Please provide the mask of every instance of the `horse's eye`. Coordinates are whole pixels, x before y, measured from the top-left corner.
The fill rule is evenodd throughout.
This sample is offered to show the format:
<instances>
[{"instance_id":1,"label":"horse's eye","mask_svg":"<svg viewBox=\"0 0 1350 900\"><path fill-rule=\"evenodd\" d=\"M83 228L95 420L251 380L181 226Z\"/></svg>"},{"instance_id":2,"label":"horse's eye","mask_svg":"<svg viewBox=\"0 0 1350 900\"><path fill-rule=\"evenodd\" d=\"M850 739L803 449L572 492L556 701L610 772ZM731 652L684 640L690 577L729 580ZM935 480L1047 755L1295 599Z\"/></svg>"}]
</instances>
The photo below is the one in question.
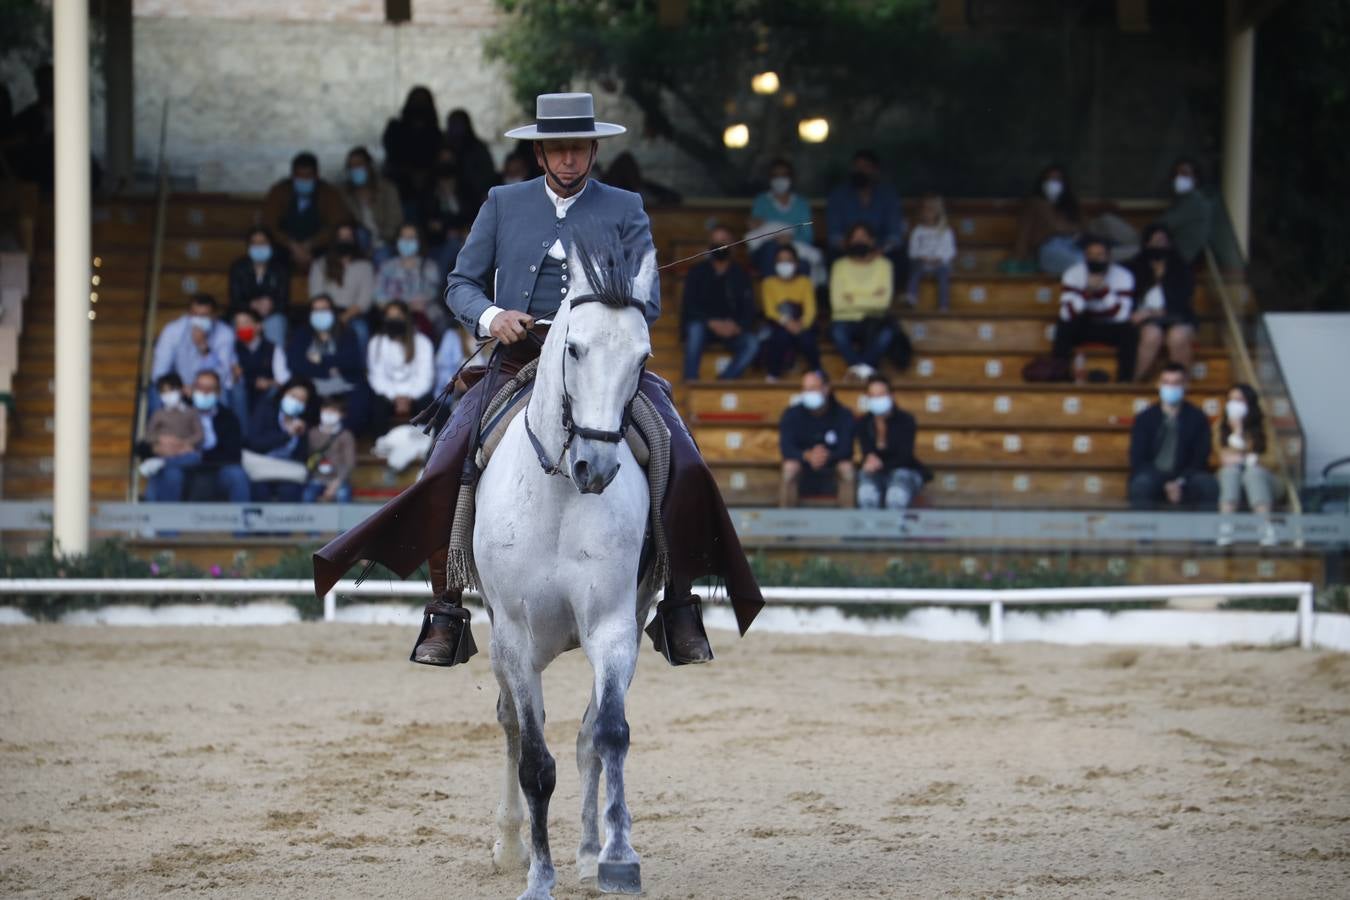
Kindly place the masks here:
<instances>
[{"instance_id":1,"label":"horse's eye","mask_svg":"<svg viewBox=\"0 0 1350 900\"><path fill-rule=\"evenodd\" d=\"M579 354L575 345L569 344L567 348L569 355L574 359L579 359Z\"/></svg>"}]
</instances>

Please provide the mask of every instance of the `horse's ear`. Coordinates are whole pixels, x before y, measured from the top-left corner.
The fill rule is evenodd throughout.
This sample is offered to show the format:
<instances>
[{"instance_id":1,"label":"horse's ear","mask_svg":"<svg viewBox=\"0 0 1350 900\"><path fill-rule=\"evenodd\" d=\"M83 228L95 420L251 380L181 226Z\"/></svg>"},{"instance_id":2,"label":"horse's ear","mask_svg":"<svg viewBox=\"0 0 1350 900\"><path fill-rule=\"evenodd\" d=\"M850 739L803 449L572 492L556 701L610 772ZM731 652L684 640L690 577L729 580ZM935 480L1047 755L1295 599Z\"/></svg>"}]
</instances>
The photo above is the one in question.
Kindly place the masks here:
<instances>
[{"instance_id":1,"label":"horse's ear","mask_svg":"<svg viewBox=\"0 0 1350 900\"><path fill-rule=\"evenodd\" d=\"M656 262L656 252L653 248L645 254L636 275L633 279L630 292L631 296L649 306L656 300L659 290L659 275Z\"/></svg>"},{"instance_id":2,"label":"horse's ear","mask_svg":"<svg viewBox=\"0 0 1350 900\"><path fill-rule=\"evenodd\" d=\"M587 268L582 262L580 254L578 241L573 241L567 260L567 271L570 275L568 297L570 298L583 297L595 293L587 278Z\"/></svg>"}]
</instances>

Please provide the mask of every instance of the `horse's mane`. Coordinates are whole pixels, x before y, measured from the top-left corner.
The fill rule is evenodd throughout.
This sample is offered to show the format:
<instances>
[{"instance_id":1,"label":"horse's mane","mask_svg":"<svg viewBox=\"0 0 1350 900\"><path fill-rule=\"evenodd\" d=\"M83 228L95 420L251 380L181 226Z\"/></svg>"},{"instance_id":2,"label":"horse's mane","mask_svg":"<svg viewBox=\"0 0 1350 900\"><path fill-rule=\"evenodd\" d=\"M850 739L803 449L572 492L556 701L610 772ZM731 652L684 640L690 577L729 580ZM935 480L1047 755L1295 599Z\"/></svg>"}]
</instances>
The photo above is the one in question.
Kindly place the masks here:
<instances>
[{"instance_id":1,"label":"horse's mane","mask_svg":"<svg viewBox=\"0 0 1350 900\"><path fill-rule=\"evenodd\" d=\"M625 257L623 245L613 236L605 236L594 227L582 227L575 229L573 238L574 248L585 277L595 298L604 305L615 308L623 308L632 305L632 285L638 270Z\"/></svg>"}]
</instances>

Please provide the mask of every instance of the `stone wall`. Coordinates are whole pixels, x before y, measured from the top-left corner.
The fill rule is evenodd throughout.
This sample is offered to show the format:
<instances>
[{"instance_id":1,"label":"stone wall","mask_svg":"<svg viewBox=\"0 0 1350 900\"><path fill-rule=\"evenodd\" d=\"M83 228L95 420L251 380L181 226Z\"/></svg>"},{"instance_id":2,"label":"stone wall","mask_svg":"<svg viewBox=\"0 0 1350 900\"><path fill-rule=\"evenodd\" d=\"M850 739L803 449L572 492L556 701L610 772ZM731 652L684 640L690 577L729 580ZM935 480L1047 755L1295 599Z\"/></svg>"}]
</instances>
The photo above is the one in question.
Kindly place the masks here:
<instances>
[{"instance_id":1,"label":"stone wall","mask_svg":"<svg viewBox=\"0 0 1350 900\"><path fill-rule=\"evenodd\" d=\"M174 175L195 177L201 190L256 193L286 173L290 157L301 148L316 152L325 173L336 173L350 147L363 144L381 158L380 138L388 118L396 115L410 86L425 84L434 92L440 117L457 106L470 111L478 135L488 141L498 162L512 147L499 134L526 120L511 97L501 68L484 60L482 46L501 19L491 0L413 0L414 22L397 27L383 23L383 0L307 0L274 7L270 0L137 0L135 27L136 157L145 164L156 158L162 103L170 101L168 152ZM604 154L611 157L624 149L632 149L649 177L694 193L711 188L706 178L666 142L642 139L639 114L614 95L596 93L599 117L628 124L631 134L605 143Z\"/></svg>"}]
</instances>

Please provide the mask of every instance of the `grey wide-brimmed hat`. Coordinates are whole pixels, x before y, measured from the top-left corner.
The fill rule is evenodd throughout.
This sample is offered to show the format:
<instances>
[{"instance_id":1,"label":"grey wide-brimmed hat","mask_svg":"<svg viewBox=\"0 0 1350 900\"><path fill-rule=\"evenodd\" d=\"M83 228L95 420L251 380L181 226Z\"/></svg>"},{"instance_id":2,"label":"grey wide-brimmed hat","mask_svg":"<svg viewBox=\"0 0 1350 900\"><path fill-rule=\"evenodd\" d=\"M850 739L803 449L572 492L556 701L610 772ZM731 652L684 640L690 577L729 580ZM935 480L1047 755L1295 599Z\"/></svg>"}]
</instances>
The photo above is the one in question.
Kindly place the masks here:
<instances>
[{"instance_id":1,"label":"grey wide-brimmed hat","mask_svg":"<svg viewBox=\"0 0 1350 900\"><path fill-rule=\"evenodd\" d=\"M504 136L511 139L537 140L594 139L615 136L626 132L625 126L595 121L593 96L589 93L576 92L572 93L542 94L536 98L536 122L507 131Z\"/></svg>"}]
</instances>

